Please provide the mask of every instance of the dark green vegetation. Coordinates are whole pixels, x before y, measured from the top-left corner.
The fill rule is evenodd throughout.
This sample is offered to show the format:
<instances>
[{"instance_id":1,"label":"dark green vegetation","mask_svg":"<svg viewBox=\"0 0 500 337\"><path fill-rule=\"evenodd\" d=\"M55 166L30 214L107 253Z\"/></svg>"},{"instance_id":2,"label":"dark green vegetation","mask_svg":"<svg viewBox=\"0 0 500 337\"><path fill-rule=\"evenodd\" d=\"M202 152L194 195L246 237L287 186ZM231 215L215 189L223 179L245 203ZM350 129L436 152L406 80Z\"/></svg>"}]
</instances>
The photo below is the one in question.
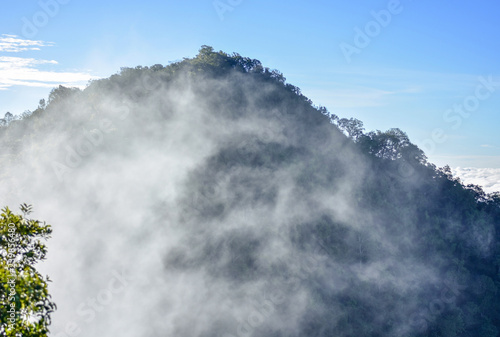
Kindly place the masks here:
<instances>
[{"instance_id":1,"label":"dark green vegetation","mask_svg":"<svg viewBox=\"0 0 500 337\"><path fill-rule=\"evenodd\" d=\"M463 336L494 337L500 333L500 194L486 195L478 186L465 186L446 168L436 168L400 129L365 133L360 120L339 118L321 107L316 107L294 86L286 83L282 73L264 68L258 60L217 52L204 45L197 57L166 66L123 68L119 74L92 82L84 91L60 87L31 114L0 128L2 191L25 199L37 195L52 196L74 212L83 212L111 227L110 214L127 212L123 198L140 194L141 206L134 209L155 236L163 230L184 233L179 243L169 244L161 253L165 273L203 274L211 296L203 297L202 303L185 298L182 306L193 310L170 324L176 328L154 327L159 334L182 336L315 336ZM254 306L260 310L260 320L251 317ZM121 185L113 185L111 172L120 178ZM145 244L148 235L141 233L137 245ZM18 182L33 176L40 177L25 184ZM156 324L144 319L145 330ZM250 310L248 297L258 301ZM139 162L140 170L127 169ZM113 203L103 197L112 195ZM163 312L160 306L150 310Z\"/></svg>"},{"instance_id":2,"label":"dark green vegetation","mask_svg":"<svg viewBox=\"0 0 500 337\"><path fill-rule=\"evenodd\" d=\"M55 304L51 301L47 286L48 278L44 279L34 267L37 262L44 260L47 250L41 240L50 238L51 226L25 217L31 212L31 206L21 205L22 215L13 214L8 208L2 209L0 221L0 247L1 251L0 264L0 282L1 286L0 301L0 313L1 321L0 336L29 336L38 337L47 336L50 322L50 315L55 309Z\"/></svg>"}]
</instances>

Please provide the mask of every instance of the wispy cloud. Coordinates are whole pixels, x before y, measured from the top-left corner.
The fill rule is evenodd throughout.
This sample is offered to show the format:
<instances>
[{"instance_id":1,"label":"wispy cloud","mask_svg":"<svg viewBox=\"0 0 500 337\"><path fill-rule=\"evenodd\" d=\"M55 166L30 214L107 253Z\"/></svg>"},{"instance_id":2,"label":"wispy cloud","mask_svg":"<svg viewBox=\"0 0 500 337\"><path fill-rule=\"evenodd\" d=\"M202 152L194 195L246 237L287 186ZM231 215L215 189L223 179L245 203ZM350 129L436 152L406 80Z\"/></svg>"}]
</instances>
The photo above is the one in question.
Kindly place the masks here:
<instances>
[{"instance_id":1,"label":"wispy cloud","mask_svg":"<svg viewBox=\"0 0 500 337\"><path fill-rule=\"evenodd\" d=\"M41 47L52 46L54 45L54 43L34 40L29 40L20 38L15 35L2 34L0 37L0 52L20 52L27 51L40 50Z\"/></svg>"},{"instance_id":2,"label":"wispy cloud","mask_svg":"<svg viewBox=\"0 0 500 337\"><path fill-rule=\"evenodd\" d=\"M44 87L50 88L58 85L83 86L89 80L96 77L84 72L62 72L43 70L39 68L45 65L57 65L58 61L31 58L4 56L0 56L0 90L7 90L13 86ZM40 47L46 47L53 46L55 43L40 41L28 40L19 38L13 35L3 35L0 39L0 51L14 53L23 51L40 50Z\"/></svg>"},{"instance_id":3,"label":"wispy cloud","mask_svg":"<svg viewBox=\"0 0 500 337\"><path fill-rule=\"evenodd\" d=\"M5 90L14 85L37 87L52 87L61 84L65 84L78 85L92 78L90 74L79 72L65 72L43 71L37 68L38 66L48 64L58 64L58 62L54 60L39 60L31 58L9 57L0 57L0 90Z\"/></svg>"}]
</instances>

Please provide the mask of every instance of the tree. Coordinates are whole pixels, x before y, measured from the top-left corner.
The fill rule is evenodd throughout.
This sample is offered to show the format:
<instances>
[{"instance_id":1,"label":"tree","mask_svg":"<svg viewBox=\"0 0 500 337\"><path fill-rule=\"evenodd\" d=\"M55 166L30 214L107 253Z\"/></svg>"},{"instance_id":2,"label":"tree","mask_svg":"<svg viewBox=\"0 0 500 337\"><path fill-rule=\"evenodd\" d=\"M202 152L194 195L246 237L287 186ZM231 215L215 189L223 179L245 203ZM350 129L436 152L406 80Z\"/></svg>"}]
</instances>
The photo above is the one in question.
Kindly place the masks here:
<instances>
[{"instance_id":1,"label":"tree","mask_svg":"<svg viewBox=\"0 0 500 337\"><path fill-rule=\"evenodd\" d=\"M344 118L337 120L337 125L339 128L341 130L348 136L355 141L357 141L362 135L363 137L363 130L364 132L363 124L360 120L353 118L348 119Z\"/></svg>"},{"instance_id":2,"label":"tree","mask_svg":"<svg viewBox=\"0 0 500 337\"><path fill-rule=\"evenodd\" d=\"M46 107L46 103L45 99L41 99L39 102L39 104L38 108L44 110Z\"/></svg>"},{"instance_id":3,"label":"tree","mask_svg":"<svg viewBox=\"0 0 500 337\"><path fill-rule=\"evenodd\" d=\"M12 120L16 119L15 118L12 113L8 112L7 112L4 117L5 120L8 125Z\"/></svg>"},{"instance_id":4,"label":"tree","mask_svg":"<svg viewBox=\"0 0 500 337\"><path fill-rule=\"evenodd\" d=\"M49 238L52 231L51 226L36 220L29 219L25 216L31 213L31 207L25 204L21 206L22 215L12 213L8 207L1 210L0 219L0 323L0 336L9 336L38 337L47 336L50 323L50 315L56 308L48 292L47 282L51 282L48 278L44 279L34 267L37 262L45 259L47 251L46 247L40 240Z\"/></svg>"},{"instance_id":5,"label":"tree","mask_svg":"<svg viewBox=\"0 0 500 337\"><path fill-rule=\"evenodd\" d=\"M366 152L375 155L376 157L394 160L399 158L403 158L412 162L416 161L420 163L425 163L426 159L424 153L413 144L410 141L406 133L397 128L392 128L382 133L380 130L370 132L366 134L361 134L358 138L358 142L365 153ZM352 122L349 124L360 124ZM340 119L339 123L343 121ZM353 132L349 132L350 135Z\"/></svg>"},{"instance_id":6,"label":"tree","mask_svg":"<svg viewBox=\"0 0 500 337\"><path fill-rule=\"evenodd\" d=\"M15 121L15 117L12 113L8 112L7 112L2 120L1 118L0 121L0 126L8 126L14 119Z\"/></svg>"},{"instance_id":7,"label":"tree","mask_svg":"<svg viewBox=\"0 0 500 337\"><path fill-rule=\"evenodd\" d=\"M59 85L59 87L57 88L52 89L49 95L48 102L48 104L50 104L60 100L63 100L67 98L76 93L82 92L80 90L80 89L73 87L75 88L70 88ZM42 107L42 103L40 100L40 107ZM45 107L46 109L46 105L44 105Z\"/></svg>"}]
</instances>

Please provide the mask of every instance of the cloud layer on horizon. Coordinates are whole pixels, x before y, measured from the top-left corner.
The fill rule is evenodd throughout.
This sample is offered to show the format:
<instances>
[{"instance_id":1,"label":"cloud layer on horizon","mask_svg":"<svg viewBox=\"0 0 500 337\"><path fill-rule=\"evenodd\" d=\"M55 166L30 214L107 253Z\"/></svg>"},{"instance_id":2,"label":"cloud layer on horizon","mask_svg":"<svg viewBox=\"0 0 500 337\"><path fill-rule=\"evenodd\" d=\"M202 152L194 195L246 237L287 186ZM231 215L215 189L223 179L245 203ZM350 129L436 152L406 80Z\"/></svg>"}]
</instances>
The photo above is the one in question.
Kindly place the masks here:
<instances>
[{"instance_id":1,"label":"cloud layer on horizon","mask_svg":"<svg viewBox=\"0 0 500 337\"><path fill-rule=\"evenodd\" d=\"M499 192L500 190L500 169L490 168L475 168L471 167L465 168L457 167L452 169L453 175L458 177L466 184L473 184L477 185L482 186L484 191L488 193Z\"/></svg>"}]
</instances>

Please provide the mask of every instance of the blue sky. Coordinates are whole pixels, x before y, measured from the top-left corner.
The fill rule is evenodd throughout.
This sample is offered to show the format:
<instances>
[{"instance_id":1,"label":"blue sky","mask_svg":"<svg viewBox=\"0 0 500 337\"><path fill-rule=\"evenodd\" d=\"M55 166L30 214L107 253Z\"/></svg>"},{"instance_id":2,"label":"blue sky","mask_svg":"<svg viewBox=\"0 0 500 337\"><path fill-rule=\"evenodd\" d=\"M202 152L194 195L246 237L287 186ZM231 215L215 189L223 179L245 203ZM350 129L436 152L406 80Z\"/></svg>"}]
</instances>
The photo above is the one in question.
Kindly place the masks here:
<instances>
[{"instance_id":1,"label":"blue sky","mask_svg":"<svg viewBox=\"0 0 500 337\"><path fill-rule=\"evenodd\" d=\"M498 60L500 49L500 22L498 18L500 3L490 0L479 3L470 1L438 2L427 0L405 0L349 2L345 1L277 1L243 0L130 1L58 0L24 1L4 0L0 23L0 116L9 111L16 114L35 109L40 99L47 97L51 88L59 84L84 86L90 78L107 77L127 66L162 64L195 56L201 45L206 44L229 53L236 52L262 61L265 66L282 71L289 82L297 86L317 105L323 105L340 117L354 117L363 121L367 130L399 128L408 133L412 141L424 149L431 161L440 166L490 168L500 169L500 138L497 130L500 123L500 64Z\"/></svg>"}]
</instances>

